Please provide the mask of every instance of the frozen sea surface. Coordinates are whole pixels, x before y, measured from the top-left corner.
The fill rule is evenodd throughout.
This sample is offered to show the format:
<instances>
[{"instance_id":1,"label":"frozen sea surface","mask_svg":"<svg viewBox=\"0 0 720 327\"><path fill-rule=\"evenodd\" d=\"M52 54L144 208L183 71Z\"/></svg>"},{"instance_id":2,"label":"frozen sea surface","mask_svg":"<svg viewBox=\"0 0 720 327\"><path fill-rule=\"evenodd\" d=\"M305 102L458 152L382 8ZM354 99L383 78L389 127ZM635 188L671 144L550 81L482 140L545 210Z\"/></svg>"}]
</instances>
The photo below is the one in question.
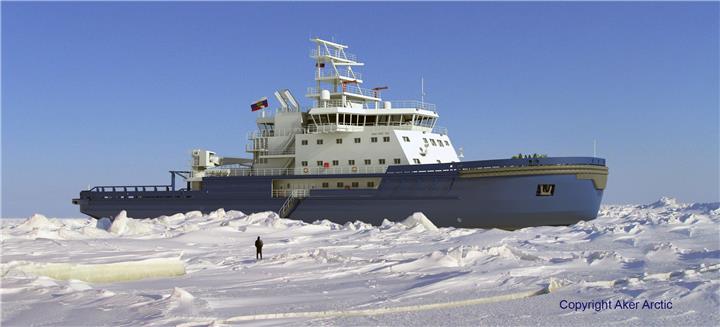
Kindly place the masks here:
<instances>
[{"instance_id":1,"label":"frozen sea surface","mask_svg":"<svg viewBox=\"0 0 720 327\"><path fill-rule=\"evenodd\" d=\"M360 222L339 225L328 221L309 223L279 218L271 212L249 214L219 211L206 215L194 212L138 221L121 214L114 220L74 219L48 219L38 214L27 219L2 219L2 326L57 325L235 325L436 325L459 326L492 325L573 325L593 323L611 325L716 325L720 319L720 204L682 204L668 197L648 205L603 205L597 219L565 227L537 227L513 231L473 229L435 228L431 218L416 214L401 222L373 226ZM562 303L609 301L655 302L655 309L625 308L573 310L560 308ZM258 235L264 239L264 260L256 262L253 244Z\"/></svg>"}]
</instances>

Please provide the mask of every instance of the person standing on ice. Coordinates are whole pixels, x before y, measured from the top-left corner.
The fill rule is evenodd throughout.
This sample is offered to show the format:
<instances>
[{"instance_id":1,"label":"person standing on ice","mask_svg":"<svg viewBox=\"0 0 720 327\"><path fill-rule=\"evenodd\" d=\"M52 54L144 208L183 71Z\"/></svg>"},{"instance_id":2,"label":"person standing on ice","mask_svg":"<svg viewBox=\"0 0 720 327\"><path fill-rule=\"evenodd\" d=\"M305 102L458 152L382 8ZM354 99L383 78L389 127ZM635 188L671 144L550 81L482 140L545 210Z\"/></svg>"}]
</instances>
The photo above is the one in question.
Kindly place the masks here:
<instances>
[{"instance_id":1,"label":"person standing on ice","mask_svg":"<svg viewBox=\"0 0 720 327\"><path fill-rule=\"evenodd\" d=\"M262 260L262 252L263 242L260 238L260 236L259 235L256 241L255 240L256 254L256 260Z\"/></svg>"}]
</instances>

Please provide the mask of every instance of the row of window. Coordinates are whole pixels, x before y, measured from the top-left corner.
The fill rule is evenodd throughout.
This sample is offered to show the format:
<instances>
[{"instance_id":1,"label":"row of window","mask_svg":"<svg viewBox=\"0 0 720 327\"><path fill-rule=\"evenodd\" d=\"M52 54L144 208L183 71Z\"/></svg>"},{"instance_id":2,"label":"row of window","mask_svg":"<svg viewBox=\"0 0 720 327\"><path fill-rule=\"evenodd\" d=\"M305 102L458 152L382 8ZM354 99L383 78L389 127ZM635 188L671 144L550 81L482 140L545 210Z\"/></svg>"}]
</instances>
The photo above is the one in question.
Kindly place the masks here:
<instances>
[{"instance_id":1,"label":"row of window","mask_svg":"<svg viewBox=\"0 0 720 327\"><path fill-rule=\"evenodd\" d=\"M349 187L355 188L359 187L359 182L352 182L350 185L346 186L344 182L337 182L336 185L338 188ZM368 188L371 188L375 187L375 183L372 181L368 181L366 184ZM323 182L322 184L322 188L329 188L329 183L327 182Z\"/></svg>"},{"instance_id":2,"label":"row of window","mask_svg":"<svg viewBox=\"0 0 720 327\"><path fill-rule=\"evenodd\" d=\"M431 139L423 138L424 143L429 144L433 146L441 146L439 147L449 146L449 141L445 140L436 139ZM390 136L383 136L383 142L390 142ZM378 137L371 137L371 143L378 143ZM410 142L410 138L407 136L402 136L404 142ZM318 145L322 145L324 142L321 138L315 141ZM339 138L336 140L336 144L342 144L344 139ZM354 143L361 143L361 138L354 138ZM301 145L308 145L308 140L301 140Z\"/></svg>"},{"instance_id":3,"label":"row of window","mask_svg":"<svg viewBox=\"0 0 720 327\"><path fill-rule=\"evenodd\" d=\"M445 141L438 139L437 141L434 139L430 139L429 141L432 146L437 146L439 145L440 147L449 146L449 143L446 139ZM423 138L424 143L427 144L428 144L428 140L427 138Z\"/></svg>"},{"instance_id":4,"label":"row of window","mask_svg":"<svg viewBox=\"0 0 720 327\"><path fill-rule=\"evenodd\" d=\"M372 160L370 159L364 159L363 161L364 165L370 165L372 164ZM321 160L319 160L315 162L317 166L324 166L325 162ZM351 159L352 160L348 160L348 165L352 166L356 166L356 161ZM386 163L386 159L378 159L378 164L381 165L385 165ZM392 160L394 164L401 164L401 160L400 158L396 158ZM332 160L332 166L338 166L340 165L339 160ZM308 161L301 161L301 165L304 167L308 166Z\"/></svg>"},{"instance_id":5,"label":"row of window","mask_svg":"<svg viewBox=\"0 0 720 327\"><path fill-rule=\"evenodd\" d=\"M371 143L377 143L378 141L378 137L371 137ZM383 142L390 142L390 138L389 136L385 136L384 138L383 136ZM338 138L337 140L336 138L336 144L341 144L343 143L343 139ZM321 145L325 142L321 139L317 139L316 142L319 145ZM361 143L361 138L354 138L354 143ZM308 145L308 140L301 140L301 145Z\"/></svg>"},{"instance_id":6,"label":"row of window","mask_svg":"<svg viewBox=\"0 0 720 327\"><path fill-rule=\"evenodd\" d=\"M363 161L364 165L371 165L373 160L369 159L364 159ZM325 166L325 162L320 160L316 161L316 165L319 167ZM386 160L384 159L378 159L378 165L386 165ZM393 164L401 164L401 159L397 158L393 159ZM353 166L356 164L356 160L348 160L348 165ZM332 166L339 166L339 160L332 160ZM416 164L421 164L421 161L416 158L412 158L413 162ZM301 165L304 167L308 167L308 161L301 161ZM441 163L441 160L437 160L437 163Z\"/></svg>"}]
</instances>

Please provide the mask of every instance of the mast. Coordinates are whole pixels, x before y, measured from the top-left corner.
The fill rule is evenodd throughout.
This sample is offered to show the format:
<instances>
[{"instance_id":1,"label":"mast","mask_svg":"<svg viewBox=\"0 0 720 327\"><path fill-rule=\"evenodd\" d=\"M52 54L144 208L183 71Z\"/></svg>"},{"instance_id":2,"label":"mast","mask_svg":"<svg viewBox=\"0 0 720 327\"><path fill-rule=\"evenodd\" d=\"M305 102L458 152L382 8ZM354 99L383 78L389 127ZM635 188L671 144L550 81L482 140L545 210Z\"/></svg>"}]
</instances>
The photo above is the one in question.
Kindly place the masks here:
<instances>
[{"instance_id":1,"label":"mast","mask_svg":"<svg viewBox=\"0 0 720 327\"><path fill-rule=\"evenodd\" d=\"M355 55L345 52L348 46L318 38L314 38L310 40L316 43L316 47L312 51L310 57L315 60L315 87L308 89L307 97L315 99L317 108L329 104L336 107L363 106L368 102L377 102L382 101L373 90L360 87L363 81L359 72L354 71L353 67L364 66L364 63L358 62ZM328 98L324 98L322 90L326 90L330 93Z\"/></svg>"}]
</instances>

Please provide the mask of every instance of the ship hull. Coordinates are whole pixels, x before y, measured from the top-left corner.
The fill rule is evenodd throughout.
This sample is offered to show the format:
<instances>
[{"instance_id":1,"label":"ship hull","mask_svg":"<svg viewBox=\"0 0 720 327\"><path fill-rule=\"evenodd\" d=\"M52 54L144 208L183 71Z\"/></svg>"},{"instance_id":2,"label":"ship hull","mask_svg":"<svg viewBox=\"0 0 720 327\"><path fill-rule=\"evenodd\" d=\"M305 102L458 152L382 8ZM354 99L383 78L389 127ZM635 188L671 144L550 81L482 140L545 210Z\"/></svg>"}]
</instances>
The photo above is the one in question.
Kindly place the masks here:
<instances>
[{"instance_id":1,"label":"ship hull","mask_svg":"<svg viewBox=\"0 0 720 327\"><path fill-rule=\"evenodd\" d=\"M379 226L383 220L400 221L415 212L422 212L437 225L470 228L495 228L514 229L533 226L554 225L570 225L582 220L590 220L596 217L601 202L607 174L603 161L558 160L562 157L527 163L512 160L467 162L456 164L423 165L422 170L409 166L397 166L383 174L366 174L293 176L296 178L313 178L376 177L382 180L377 189L310 190L309 196L301 198L285 216L310 222L325 218L338 223L359 220ZM196 210L207 213L220 208L245 212L278 211L288 199L281 197L272 197L271 185L276 176L205 177L203 190L195 191L112 192L83 191L76 201L83 213L96 218L114 216L123 209L132 218L149 218Z\"/></svg>"}]
</instances>

